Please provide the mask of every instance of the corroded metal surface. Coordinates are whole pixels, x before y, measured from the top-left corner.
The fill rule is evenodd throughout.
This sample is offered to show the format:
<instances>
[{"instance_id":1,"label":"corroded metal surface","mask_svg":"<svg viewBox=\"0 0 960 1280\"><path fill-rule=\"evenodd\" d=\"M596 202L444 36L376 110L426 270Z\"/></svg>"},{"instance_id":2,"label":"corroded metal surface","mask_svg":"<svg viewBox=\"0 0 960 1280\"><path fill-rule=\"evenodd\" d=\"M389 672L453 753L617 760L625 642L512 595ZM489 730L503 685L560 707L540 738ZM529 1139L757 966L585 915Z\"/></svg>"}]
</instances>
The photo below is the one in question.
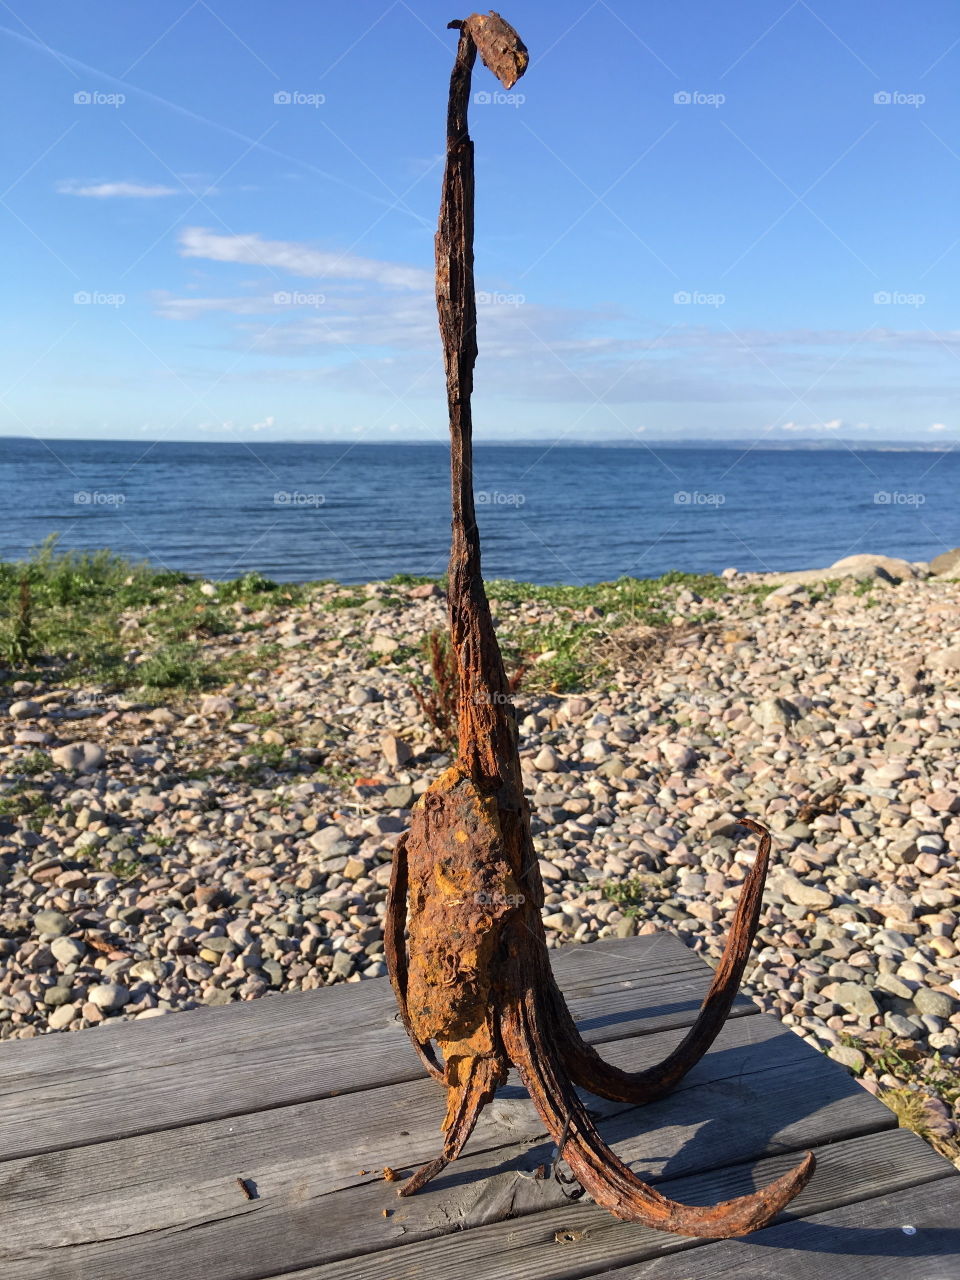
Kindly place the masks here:
<instances>
[{"instance_id":1,"label":"corroded metal surface","mask_svg":"<svg viewBox=\"0 0 960 1280\"><path fill-rule=\"evenodd\" d=\"M412 1195L459 1154L483 1108L515 1065L564 1162L593 1199L621 1218L685 1235L718 1238L744 1234L766 1224L807 1182L814 1169L813 1155L758 1192L708 1208L673 1203L637 1178L602 1140L577 1093L577 1085L614 1100L643 1103L665 1094L699 1061L718 1035L734 1000L757 927L771 841L764 828L745 818L742 824L760 837L759 852L744 885L722 959L694 1025L673 1052L654 1069L631 1074L612 1067L582 1040L552 975L541 917L543 890L521 779L515 715L483 583L473 494L471 396L477 347L473 267L473 148L467 132L467 107L476 52L509 88L527 67L527 52L516 32L495 13L449 24L460 32L448 107L447 158L436 247L438 311L445 358L451 441L452 542L448 593L449 627L459 677L457 761L426 790L395 853L385 929L386 958L404 1025L428 1072L448 1089L443 1152L402 1187L400 1195Z\"/></svg>"}]
</instances>

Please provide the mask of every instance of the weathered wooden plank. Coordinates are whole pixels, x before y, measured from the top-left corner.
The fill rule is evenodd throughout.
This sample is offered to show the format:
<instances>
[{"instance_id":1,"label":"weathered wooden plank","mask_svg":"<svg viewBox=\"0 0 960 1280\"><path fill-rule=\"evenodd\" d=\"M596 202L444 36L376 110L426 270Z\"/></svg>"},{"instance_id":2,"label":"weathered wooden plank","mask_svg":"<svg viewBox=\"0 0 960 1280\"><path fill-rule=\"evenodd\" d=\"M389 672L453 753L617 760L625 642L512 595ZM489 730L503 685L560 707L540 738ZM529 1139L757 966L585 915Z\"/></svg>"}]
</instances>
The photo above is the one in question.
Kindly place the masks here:
<instances>
[{"instance_id":1,"label":"weathered wooden plank","mask_svg":"<svg viewBox=\"0 0 960 1280\"><path fill-rule=\"evenodd\" d=\"M283 1280L451 1280L506 1280L575 1280L614 1268L617 1280L646 1275L635 1266L646 1259L679 1254L676 1270L664 1271L662 1280L681 1280L702 1272L685 1269L692 1253L714 1253L709 1242L681 1238L617 1220L593 1204L578 1202L530 1215L400 1247L285 1274ZM790 1217L807 1216L944 1177L945 1164L927 1144L905 1130L894 1129L815 1149L818 1162L817 1175L790 1206ZM709 1204L748 1191L789 1169L794 1156L777 1156L757 1164L734 1166L660 1184L660 1191L684 1202ZM768 1273L747 1266L720 1273L750 1280ZM794 1271L781 1267L775 1280L793 1280ZM814 1274L821 1280L828 1274L826 1269ZM661 1280L660 1271L650 1273Z\"/></svg>"},{"instance_id":2,"label":"weathered wooden plank","mask_svg":"<svg viewBox=\"0 0 960 1280\"><path fill-rule=\"evenodd\" d=\"M393 1186L358 1172L388 1164L402 1169L436 1154L443 1093L423 1078L397 1086L15 1161L0 1165L6 1231L0 1254L4 1277L121 1280L155 1269L168 1280L204 1275L205 1280L242 1280L402 1245L518 1215L566 1207L557 1184L534 1180L532 1170L552 1153L529 1103L508 1091L489 1108L465 1157L416 1197L399 1202ZM727 1024L718 1043L673 1096L646 1108L617 1108L603 1131L653 1181L821 1142L891 1126L894 1117L846 1075L773 1020L758 1015ZM621 1065L646 1066L670 1048L674 1032L608 1045L607 1054ZM253 1181L261 1198L248 1203L235 1183L238 1176Z\"/></svg>"},{"instance_id":3,"label":"weathered wooden plank","mask_svg":"<svg viewBox=\"0 0 960 1280\"><path fill-rule=\"evenodd\" d=\"M615 1114L602 1125L605 1138L639 1175L652 1182L740 1163L788 1150L794 1151L892 1126L895 1118L837 1067L822 1076L806 1061L776 1071L756 1072L736 1080L708 1083L646 1107ZM540 1183L529 1176L539 1163L551 1160L552 1147L545 1141L464 1156L414 1199L391 1202L389 1189L375 1183L328 1196L321 1262L466 1229L562 1204L562 1191L555 1182ZM395 1211L386 1222L377 1215L391 1206Z\"/></svg>"},{"instance_id":4,"label":"weathered wooden plank","mask_svg":"<svg viewBox=\"0 0 960 1280\"><path fill-rule=\"evenodd\" d=\"M149 1218L154 1227L179 1222L185 1195L193 1209L210 1195L211 1167L209 1152L216 1152L218 1166L239 1169L276 1195L296 1177L307 1177L314 1197L358 1184L358 1169L411 1165L429 1160L436 1152L444 1093L423 1077L364 1092L362 1100L351 1094L97 1144L62 1151L55 1162L40 1154L0 1165L0 1193L7 1187L4 1208L18 1213L18 1234L26 1238L35 1227L41 1240L48 1227L50 1203L64 1214L75 1201L90 1205L92 1169L99 1195L115 1205L130 1197L130 1222L135 1227L146 1211L131 1186L130 1167L149 1167L158 1173L158 1187L151 1187ZM735 1019L726 1025L712 1050L681 1083L676 1092L809 1061L810 1047L769 1017ZM544 1130L516 1076L482 1114L469 1147L475 1152L542 1138ZM678 1033L673 1031L608 1044L604 1055L624 1069L645 1069L663 1058L674 1046ZM234 1192L217 1171L211 1212L228 1211L235 1202ZM629 1108L595 1098L594 1110L609 1115Z\"/></svg>"},{"instance_id":5,"label":"weathered wooden plank","mask_svg":"<svg viewBox=\"0 0 960 1280\"><path fill-rule=\"evenodd\" d=\"M960 1175L948 1175L938 1180L779 1224L741 1240L721 1242L623 1268L590 1273L594 1280L824 1280L954 1280L960 1277Z\"/></svg>"},{"instance_id":6,"label":"weathered wooden plank","mask_svg":"<svg viewBox=\"0 0 960 1280\"><path fill-rule=\"evenodd\" d=\"M309 992L285 994L214 1010L196 1010L164 1018L0 1045L0 1160L249 1112L415 1078L424 1074L397 1021L395 1002L385 979ZM574 1016L583 1020L583 1034L593 1042L690 1025L711 977L707 965L674 938L666 934L562 949L552 954ZM754 1004L741 998L734 1013L756 1014Z\"/></svg>"}]
</instances>

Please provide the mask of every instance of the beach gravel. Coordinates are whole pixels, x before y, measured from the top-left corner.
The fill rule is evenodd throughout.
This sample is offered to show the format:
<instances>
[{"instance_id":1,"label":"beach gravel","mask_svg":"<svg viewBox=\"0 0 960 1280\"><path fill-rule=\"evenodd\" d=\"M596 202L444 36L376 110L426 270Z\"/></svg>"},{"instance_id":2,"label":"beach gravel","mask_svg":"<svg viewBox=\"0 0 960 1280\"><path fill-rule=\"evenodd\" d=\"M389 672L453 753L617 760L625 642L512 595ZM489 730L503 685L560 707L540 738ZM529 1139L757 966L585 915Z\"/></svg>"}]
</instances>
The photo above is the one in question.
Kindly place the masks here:
<instances>
[{"instance_id":1,"label":"beach gravel","mask_svg":"<svg viewBox=\"0 0 960 1280\"><path fill-rule=\"evenodd\" d=\"M672 625L658 646L616 650L605 678L576 692L518 692L521 757L546 891L544 919L550 946L670 929L715 964L757 843L736 821L748 815L772 829L774 864L744 991L803 1037L856 1070L860 1041L884 1032L956 1068L960 1049L960 651L949 642L960 627L960 583L903 561L857 557L845 582L807 584L780 609L766 608L769 589L790 576L727 575L707 617L694 592L679 593ZM421 638L446 622L442 592L372 583L343 608L330 606L348 589L325 583L283 613L237 611L237 632L206 641L212 659L250 643L275 645L270 660L216 692L149 705L107 690L18 680L0 706L4 793L25 801L0 819L0 1038L18 1038L384 975L382 925L392 854L419 794L450 762L450 748L425 719L410 686L425 670ZM558 605L495 602L502 629L549 628L570 615ZM600 634L617 620L590 621Z\"/></svg>"}]
</instances>

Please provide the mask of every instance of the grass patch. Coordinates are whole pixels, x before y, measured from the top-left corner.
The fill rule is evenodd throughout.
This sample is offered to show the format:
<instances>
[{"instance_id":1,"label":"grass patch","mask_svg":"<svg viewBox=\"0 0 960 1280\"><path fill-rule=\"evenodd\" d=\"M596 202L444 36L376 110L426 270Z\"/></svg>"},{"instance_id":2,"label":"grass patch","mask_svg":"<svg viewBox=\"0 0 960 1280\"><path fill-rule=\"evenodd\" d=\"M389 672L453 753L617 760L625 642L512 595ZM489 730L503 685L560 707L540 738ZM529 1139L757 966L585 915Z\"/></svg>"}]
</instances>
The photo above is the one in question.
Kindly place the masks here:
<instances>
[{"instance_id":1,"label":"grass patch","mask_svg":"<svg viewBox=\"0 0 960 1280\"><path fill-rule=\"evenodd\" d=\"M13 784L0 798L0 817L25 819L28 828L38 833L42 830L44 820L54 812L53 808L42 791L28 788L25 782L20 781Z\"/></svg>"},{"instance_id":2,"label":"grass patch","mask_svg":"<svg viewBox=\"0 0 960 1280\"><path fill-rule=\"evenodd\" d=\"M107 870L121 881L128 881L134 879L143 872L144 866L137 857L117 857L112 860L105 860L101 862L101 867Z\"/></svg>"},{"instance_id":3,"label":"grass patch","mask_svg":"<svg viewBox=\"0 0 960 1280\"><path fill-rule=\"evenodd\" d=\"M843 585L843 579L831 579L809 585L807 589L811 603L817 603L823 600L835 597Z\"/></svg>"},{"instance_id":4,"label":"grass patch","mask_svg":"<svg viewBox=\"0 0 960 1280\"><path fill-rule=\"evenodd\" d=\"M252 745L249 754L255 756L260 763L275 770L281 770L285 760L287 749L285 744L277 743L267 743L259 742Z\"/></svg>"},{"instance_id":5,"label":"grass patch","mask_svg":"<svg viewBox=\"0 0 960 1280\"><path fill-rule=\"evenodd\" d=\"M246 656L214 663L206 660L201 651L203 641L235 631L240 625L232 606L238 600L254 610L282 610L305 599L305 586L278 584L254 572L218 585L216 597L204 593L201 580L184 573L163 571L104 550L92 552L61 551L55 535L36 549L26 561L0 564L0 663L11 668L13 677L49 679L53 668L57 680L66 683L95 683L117 691L136 688L150 694L187 693L217 687L245 673L254 660ZM129 656L132 647L147 657L137 664ZM275 656L262 648L254 657L261 661Z\"/></svg>"},{"instance_id":6,"label":"grass patch","mask_svg":"<svg viewBox=\"0 0 960 1280\"><path fill-rule=\"evenodd\" d=\"M518 664L525 669L524 686L529 692L571 692L582 688L594 679L601 680L605 665L596 661L595 646L602 636L602 631L594 624L561 623L540 627L522 627L513 640Z\"/></svg>"},{"instance_id":7,"label":"grass patch","mask_svg":"<svg viewBox=\"0 0 960 1280\"><path fill-rule=\"evenodd\" d=\"M640 876L634 876L623 880L607 882L602 888L603 898L616 903L625 916L636 916L646 901L649 888L649 880Z\"/></svg>"},{"instance_id":8,"label":"grass patch","mask_svg":"<svg viewBox=\"0 0 960 1280\"><path fill-rule=\"evenodd\" d=\"M219 682L213 678L218 670L204 663L195 647L183 643L161 647L135 668L143 689L165 691L176 688L185 691L198 691Z\"/></svg>"},{"instance_id":9,"label":"grass patch","mask_svg":"<svg viewBox=\"0 0 960 1280\"><path fill-rule=\"evenodd\" d=\"M715 599L731 593L731 586L718 576L670 572L658 578L644 579L624 577L614 581L577 586L567 585L541 585L498 579L487 581L486 588L488 598L517 604L540 603L577 610L593 608L604 614L613 612L636 621L652 622L651 611L657 615L669 606L683 590L688 590L706 599Z\"/></svg>"},{"instance_id":10,"label":"grass patch","mask_svg":"<svg viewBox=\"0 0 960 1280\"><path fill-rule=\"evenodd\" d=\"M351 595L335 596L323 602L323 609L334 611L338 610L360 608L367 602L367 597L363 595L355 594Z\"/></svg>"},{"instance_id":11,"label":"grass patch","mask_svg":"<svg viewBox=\"0 0 960 1280\"><path fill-rule=\"evenodd\" d=\"M22 563L0 563L0 664L10 668L10 677L96 685L113 692L136 690L138 697L156 700L213 689L285 660L278 645L243 646L236 655L211 661L205 651L213 638L257 629L265 619L312 599L321 584L280 584L254 572L216 585L216 594L198 577L164 571L105 551L89 552L61 551L52 537ZM690 590L708 604L695 615L687 614L690 623L709 624L717 616L708 603L738 590L716 576L674 572L655 579L626 578L583 586L545 586L496 579L486 585L493 601L520 606L520 617L507 619L500 632L507 668L525 669L524 686L531 692L568 692L604 682L611 670L601 642L627 627L668 627L681 592ZM361 590L340 586L322 607L334 611L360 608L369 602ZM392 655L367 655L368 664L414 669L421 654L406 644ZM543 625L524 615L523 606L547 605L559 615ZM398 588L434 583L444 586L446 580L397 574L389 584ZM400 595L379 598L384 608L406 603ZM244 604L253 616L242 621L234 605Z\"/></svg>"},{"instance_id":12,"label":"grass patch","mask_svg":"<svg viewBox=\"0 0 960 1280\"><path fill-rule=\"evenodd\" d=\"M751 583L738 588L740 594L753 600L755 604L760 604L776 589L778 584L775 582L766 582L762 583Z\"/></svg>"},{"instance_id":13,"label":"grass patch","mask_svg":"<svg viewBox=\"0 0 960 1280\"><path fill-rule=\"evenodd\" d=\"M950 1121L950 1114L956 1121L960 1098L960 1069L944 1061L939 1052L927 1058L910 1042L896 1039L890 1032L881 1031L869 1039L862 1039L849 1035L841 1036L842 1043L858 1050L865 1058L864 1074L867 1070L877 1077L888 1076L898 1082L895 1086L881 1087L877 1096L897 1117L900 1126L911 1129L933 1146L940 1154L956 1163L960 1161L960 1142L955 1128Z\"/></svg>"},{"instance_id":14,"label":"grass patch","mask_svg":"<svg viewBox=\"0 0 960 1280\"><path fill-rule=\"evenodd\" d=\"M447 575L437 578L425 577L401 573L386 580L386 585L408 587L435 584L445 591L447 584Z\"/></svg>"},{"instance_id":15,"label":"grass patch","mask_svg":"<svg viewBox=\"0 0 960 1280\"><path fill-rule=\"evenodd\" d=\"M10 772L15 775L34 776L51 770L53 766L51 758L45 753L41 751L33 751L11 763Z\"/></svg>"},{"instance_id":16,"label":"grass patch","mask_svg":"<svg viewBox=\"0 0 960 1280\"><path fill-rule=\"evenodd\" d=\"M678 597L686 590L707 601L731 594L732 587L720 577L672 572L655 579L622 578L616 581L582 586L542 586L498 580L486 584L489 597L495 601L520 605L541 603L567 613L567 617L542 625L520 622L519 626L502 628L501 642L505 652L526 669L524 688L532 692L573 692L591 685L604 685L618 661L652 655L654 649L646 642L651 629L669 637L672 618L678 613ZM684 615L690 625L708 625L719 617L717 611L708 607L696 613ZM629 638L626 644L614 643L621 637Z\"/></svg>"}]
</instances>

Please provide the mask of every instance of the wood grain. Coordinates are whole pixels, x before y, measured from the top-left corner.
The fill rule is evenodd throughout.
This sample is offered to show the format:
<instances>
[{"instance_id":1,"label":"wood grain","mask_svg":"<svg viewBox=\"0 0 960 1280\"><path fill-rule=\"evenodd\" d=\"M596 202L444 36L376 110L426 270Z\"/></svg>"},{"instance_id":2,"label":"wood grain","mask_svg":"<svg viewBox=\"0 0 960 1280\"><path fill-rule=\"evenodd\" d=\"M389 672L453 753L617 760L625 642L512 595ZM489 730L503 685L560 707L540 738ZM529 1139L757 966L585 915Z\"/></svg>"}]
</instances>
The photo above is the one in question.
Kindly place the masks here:
<instances>
[{"instance_id":1,"label":"wood grain","mask_svg":"<svg viewBox=\"0 0 960 1280\"><path fill-rule=\"evenodd\" d=\"M422 1077L423 1071L397 1021L395 1000L385 979L265 998L224 1008L189 1011L139 1023L121 1023L74 1033L0 1045L0 1160L235 1115ZM585 1037L594 1043L691 1024L709 981L710 969L692 952L668 934L565 948L551 953ZM755 1014L757 1007L741 999L736 1014Z\"/></svg>"},{"instance_id":2,"label":"wood grain","mask_svg":"<svg viewBox=\"0 0 960 1280\"><path fill-rule=\"evenodd\" d=\"M0 1096L6 1137L51 1146L0 1161L0 1272L5 1280L124 1280L154 1274L166 1280L414 1280L496 1280L602 1275L670 1280L734 1277L816 1280L947 1280L959 1207L954 1170L915 1136L892 1128L895 1118L838 1066L744 1001L711 1050L671 1096L641 1109L587 1098L605 1136L636 1171L681 1202L706 1203L744 1192L791 1166L802 1147L817 1149L819 1171L793 1207L803 1220L784 1222L747 1241L700 1243L618 1221L588 1202L567 1200L556 1182L537 1180L535 1171L554 1151L524 1093L512 1081L486 1110L467 1154L414 1199L400 1201L380 1175L383 1164L406 1170L437 1151L443 1092L424 1076L393 1016L393 998L385 983L370 982L149 1022L6 1045L0 1049L0 1090L13 1081L22 1093ZM605 1056L625 1070L642 1070L670 1052L711 976L699 959L671 937L565 949L553 956L589 1038L605 1040ZM919 1245L890 1228L909 1210L929 1231ZM896 1246L896 1271L862 1251ZM353 1090L336 1095L332 1082L346 1082Z\"/></svg>"},{"instance_id":3,"label":"wood grain","mask_svg":"<svg viewBox=\"0 0 960 1280\"><path fill-rule=\"evenodd\" d=\"M703 1248L625 1268L594 1272L595 1280L956 1280L960 1275L960 1180L956 1174L891 1194L855 1201L813 1216L772 1226L745 1240L719 1242ZM904 1233L903 1226L915 1227L915 1234Z\"/></svg>"},{"instance_id":4,"label":"wood grain","mask_svg":"<svg viewBox=\"0 0 960 1280\"><path fill-rule=\"evenodd\" d=\"M156 1267L166 1280L246 1280L500 1222L505 1217L567 1208L559 1185L534 1179L535 1166L551 1159L552 1148L522 1090L508 1088L488 1109L467 1154L418 1196L401 1202L378 1174L385 1163L402 1169L429 1157L438 1148L442 1093L431 1080L419 1081L3 1163L0 1184L6 1230L0 1244L0 1267L5 1278L76 1277L124 1280ZM837 1067L768 1017L732 1020L714 1047L673 1096L641 1109L596 1101L606 1137L655 1182L861 1133L894 1124L893 1116ZM676 1033L664 1033L610 1044L610 1058L627 1066L645 1066L668 1050ZM253 1186L259 1199L249 1202L236 1186L238 1176Z\"/></svg>"},{"instance_id":5,"label":"wood grain","mask_svg":"<svg viewBox=\"0 0 960 1280\"><path fill-rule=\"evenodd\" d=\"M432 1240L296 1272L296 1280L447 1280L507 1280L568 1280L602 1273L622 1280L648 1274L635 1268L637 1263L650 1258L674 1259L676 1268L649 1271L658 1280L712 1275L708 1268L693 1270L688 1267L691 1257L715 1253L720 1246L673 1236L617 1220L593 1204L568 1205L446 1237L441 1248ZM924 1142L906 1131L893 1130L817 1149L818 1173L791 1205L791 1216L802 1217L873 1196L923 1184L943 1176L944 1164ZM658 1188L674 1198L693 1203L709 1203L744 1192L789 1169L793 1156L778 1156L751 1166L728 1167L698 1176L665 1182ZM719 1273L747 1280L775 1274L746 1266ZM817 1280L833 1280L833 1267L816 1272ZM781 1268L775 1280L793 1280L795 1272Z\"/></svg>"}]
</instances>

